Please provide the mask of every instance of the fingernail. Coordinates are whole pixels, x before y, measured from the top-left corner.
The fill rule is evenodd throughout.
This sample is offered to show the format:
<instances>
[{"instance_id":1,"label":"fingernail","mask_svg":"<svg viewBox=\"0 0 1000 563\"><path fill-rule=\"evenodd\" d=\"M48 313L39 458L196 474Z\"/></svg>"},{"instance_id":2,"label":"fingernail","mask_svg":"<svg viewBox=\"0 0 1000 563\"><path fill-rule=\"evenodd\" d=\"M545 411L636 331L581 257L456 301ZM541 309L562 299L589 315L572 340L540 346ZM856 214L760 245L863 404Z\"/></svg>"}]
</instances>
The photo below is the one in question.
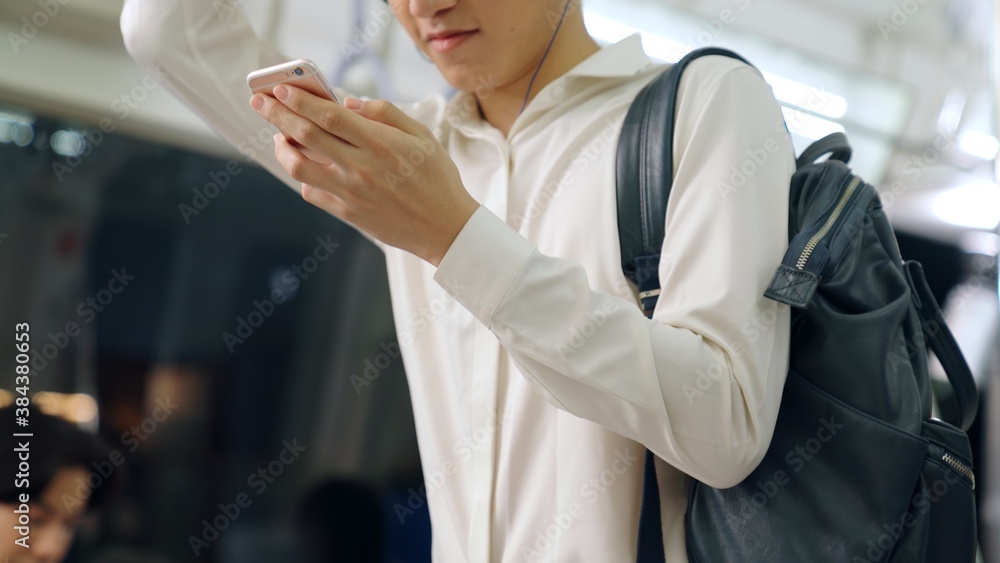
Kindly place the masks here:
<instances>
[{"instance_id":1,"label":"fingernail","mask_svg":"<svg viewBox=\"0 0 1000 563\"><path fill-rule=\"evenodd\" d=\"M349 109L356 110L362 110L364 103L362 100L354 98L345 98L345 106Z\"/></svg>"},{"instance_id":2,"label":"fingernail","mask_svg":"<svg viewBox=\"0 0 1000 563\"><path fill-rule=\"evenodd\" d=\"M289 91L286 87L282 85L277 85L273 90L275 97L279 100L284 100L289 96Z\"/></svg>"},{"instance_id":3,"label":"fingernail","mask_svg":"<svg viewBox=\"0 0 1000 563\"><path fill-rule=\"evenodd\" d=\"M273 135L272 140L275 144L282 138L282 133L277 133Z\"/></svg>"},{"instance_id":4,"label":"fingernail","mask_svg":"<svg viewBox=\"0 0 1000 563\"><path fill-rule=\"evenodd\" d=\"M252 108L259 111L263 108L264 104L264 100L262 95L256 94L250 99L250 104Z\"/></svg>"}]
</instances>

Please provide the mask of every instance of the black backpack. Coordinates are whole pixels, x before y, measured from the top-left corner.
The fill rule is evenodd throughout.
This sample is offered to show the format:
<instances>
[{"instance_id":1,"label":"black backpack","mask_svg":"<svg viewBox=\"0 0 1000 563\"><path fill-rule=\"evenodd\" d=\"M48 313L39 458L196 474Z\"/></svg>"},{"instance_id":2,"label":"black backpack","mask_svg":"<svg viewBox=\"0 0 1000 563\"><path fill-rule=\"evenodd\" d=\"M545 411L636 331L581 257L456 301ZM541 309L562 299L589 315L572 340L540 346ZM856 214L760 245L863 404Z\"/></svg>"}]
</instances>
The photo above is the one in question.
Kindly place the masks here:
<instances>
[{"instance_id":1,"label":"black backpack","mask_svg":"<svg viewBox=\"0 0 1000 563\"><path fill-rule=\"evenodd\" d=\"M916 262L903 260L875 189L848 169L851 150L844 135L837 133L814 143L800 155L790 184L788 228L790 245L763 295L792 307L790 363L774 435L764 459L745 481L729 489L716 489L693 480L685 517L687 552L691 563L920 562L973 563L976 552L976 515L971 448L965 432L974 419L979 400L971 373ZM638 288L645 313L651 316L659 291L657 269L672 178L673 129L677 90L684 67L700 56L719 55L747 61L728 50L709 48L693 51L645 87L634 100L623 125L617 156L618 217L623 272ZM658 494L651 456L648 450L637 553L639 562L664 560ZM932 417L927 360L928 346L942 362L954 392L942 409L943 421ZM790 467L784 454L816 437L817 420L836 421L838 433L807 464ZM828 161L814 162L829 153Z\"/></svg>"}]
</instances>

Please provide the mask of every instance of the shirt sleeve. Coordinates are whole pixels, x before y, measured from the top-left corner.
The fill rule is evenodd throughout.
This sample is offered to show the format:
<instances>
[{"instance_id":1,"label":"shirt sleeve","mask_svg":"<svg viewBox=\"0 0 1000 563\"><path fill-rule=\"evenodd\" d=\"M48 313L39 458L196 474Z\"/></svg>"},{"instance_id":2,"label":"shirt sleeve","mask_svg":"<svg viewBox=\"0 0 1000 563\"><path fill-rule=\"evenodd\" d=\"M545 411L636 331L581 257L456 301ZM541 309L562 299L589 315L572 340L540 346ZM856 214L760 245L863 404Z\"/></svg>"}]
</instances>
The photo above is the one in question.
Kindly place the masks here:
<instances>
[{"instance_id":1,"label":"shirt sleeve","mask_svg":"<svg viewBox=\"0 0 1000 563\"><path fill-rule=\"evenodd\" d=\"M185 103L224 139L248 159L252 159L296 192L301 192L301 184L289 175L275 157L272 136L279 131L249 107L250 91L246 82L248 72L290 60L257 35L236 3L201 0L126 0L120 21L125 47L134 60L149 70L165 88ZM384 250L384 245L365 233L360 233ZM347 94L340 89L334 88L339 97Z\"/></svg>"},{"instance_id":2,"label":"shirt sleeve","mask_svg":"<svg viewBox=\"0 0 1000 563\"><path fill-rule=\"evenodd\" d=\"M686 72L679 97L674 156L675 181L668 208L659 274L663 290L651 320L643 316L636 303L591 287L584 267L570 260L541 254L537 248L487 209L480 206L462 230L436 270L435 279L497 336L524 377L556 406L640 442L673 466L709 485L722 488L740 483L759 462L771 441L788 363L789 310L761 296L787 245L787 197L795 158L778 103L758 72L743 64L712 74L710 57L694 62Z\"/></svg>"}]
</instances>

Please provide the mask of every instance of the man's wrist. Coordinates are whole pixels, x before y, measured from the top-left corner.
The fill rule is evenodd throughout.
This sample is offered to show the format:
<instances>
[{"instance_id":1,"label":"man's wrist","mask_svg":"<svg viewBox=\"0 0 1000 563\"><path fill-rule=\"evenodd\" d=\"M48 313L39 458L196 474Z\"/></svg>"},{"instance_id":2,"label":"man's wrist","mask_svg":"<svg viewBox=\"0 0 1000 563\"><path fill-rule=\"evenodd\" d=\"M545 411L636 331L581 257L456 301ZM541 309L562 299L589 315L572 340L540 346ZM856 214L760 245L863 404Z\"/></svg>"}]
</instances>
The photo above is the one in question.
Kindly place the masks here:
<instances>
[{"instance_id":1,"label":"man's wrist","mask_svg":"<svg viewBox=\"0 0 1000 563\"><path fill-rule=\"evenodd\" d=\"M438 245L432 253L424 259L436 268L438 267L450 248L469 220L478 208L480 204L470 197L468 202L461 208L463 209L455 214L450 222L453 227L446 229L446 233L442 238L442 244Z\"/></svg>"}]
</instances>

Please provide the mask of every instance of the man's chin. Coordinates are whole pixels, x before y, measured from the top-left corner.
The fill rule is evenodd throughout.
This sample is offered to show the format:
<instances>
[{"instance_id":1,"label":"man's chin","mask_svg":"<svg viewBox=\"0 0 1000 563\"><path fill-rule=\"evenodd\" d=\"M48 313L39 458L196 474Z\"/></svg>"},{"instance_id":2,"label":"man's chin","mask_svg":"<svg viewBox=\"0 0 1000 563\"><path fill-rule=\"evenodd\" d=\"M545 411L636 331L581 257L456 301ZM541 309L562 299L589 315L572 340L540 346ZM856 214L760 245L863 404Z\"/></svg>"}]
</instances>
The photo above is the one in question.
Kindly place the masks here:
<instances>
[{"instance_id":1,"label":"man's chin","mask_svg":"<svg viewBox=\"0 0 1000 563\"><path fill-rule=\"evenodd\" d=\"M490 77L494 74L478 65L470 64L444 64L442 63L437 65L440 73L450 85L459 90L470 92L474 91L485 82L487 82L486 77Z\"/></svg>"}]
</instances>

